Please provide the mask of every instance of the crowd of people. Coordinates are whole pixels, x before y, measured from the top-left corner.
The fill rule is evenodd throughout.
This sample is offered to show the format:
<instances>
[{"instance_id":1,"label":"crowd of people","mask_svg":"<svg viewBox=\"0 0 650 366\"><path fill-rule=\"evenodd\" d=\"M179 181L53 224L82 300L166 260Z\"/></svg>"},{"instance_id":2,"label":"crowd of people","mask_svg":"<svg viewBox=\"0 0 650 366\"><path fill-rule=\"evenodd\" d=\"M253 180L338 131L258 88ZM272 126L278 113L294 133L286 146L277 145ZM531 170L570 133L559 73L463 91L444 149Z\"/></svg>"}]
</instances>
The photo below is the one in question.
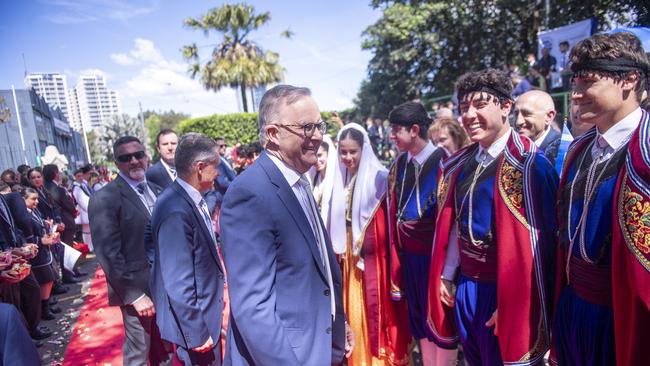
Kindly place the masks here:
<instances>
[{"instance_id":1,"label":"crowd of people","mask_svg":"<svg viewBox=\"0 0 650 366\"><path fill-rule=\"evenodd\" d=\"M49 330L39 328L39 321L55 316L51 292L61 278L76 279L74 271L62 268L60 243L84 242L94 251L106 275L110 305L120 306L125 331L124 364L247 365L410 365L414 343L424 365L499 365L504 364L635 365L650 361L642 348L650 326L650 228L647 215L650 196L650 118L647 111L650 63L637 38L626 33L588 37L568 51L562 67L572 71L571 107L567 122L558 124L553 98L544 90L527 90L514 96L513 74L492 68L463 74L455 83L459 107L444 105L433 116L417 100L395 106L386 120L341 124L336 136L330 136L309 89L281 84L265 92L259 107L260 142L229 147L224 139L163 129L155 139L160 160L151 165L143 143L134 136L122 136L112 146L117 173L112 180L108 169L87 166L77 171L69 188L55 165L3 172L1 187L2 301L16 306L32 339L45 339Z\"/></svg>"}]
</instances>

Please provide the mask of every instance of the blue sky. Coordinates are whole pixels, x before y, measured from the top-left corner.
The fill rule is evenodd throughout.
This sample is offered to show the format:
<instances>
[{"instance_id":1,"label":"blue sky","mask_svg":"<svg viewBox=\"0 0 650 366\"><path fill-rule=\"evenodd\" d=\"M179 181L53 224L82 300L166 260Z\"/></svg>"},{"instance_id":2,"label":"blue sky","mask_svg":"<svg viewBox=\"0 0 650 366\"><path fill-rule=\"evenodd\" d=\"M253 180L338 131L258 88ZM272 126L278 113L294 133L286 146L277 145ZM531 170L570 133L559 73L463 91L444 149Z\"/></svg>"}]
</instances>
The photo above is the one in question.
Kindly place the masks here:
<instances>
[{"instance_id":1,"label":"blue sky","mask_svg":"<svg viewBox=\"0 0 650 366\"><path fill-rule=\"evenodd\" d=\"M28 72L60 72L68 75L68 87L73 88L79 74L87 70L98 70L106 75L109 87L120 92L123 111L136 116L139 101L144 109L163 110L173 109L196 116L237 111L235 91L228 89L216 93L206 91L186 74L187 64L181 57L180 48L195 41L206 58L210 53L209 45L219 42L218 34L211 34L206 38L202 32L182 27L183 20L188 17L199 17L209 9L221 5L223 1L122 0L2 0L0 4L0 40L2 47L0 62L0 89L23 86L24 69L22 56L24 52ZM369 7L369 0L295 1L255 1L247 1L259 12L271 11L271 21L250 37L262 47L279 53L281 63L285 69L285 83L310 87L322 110L335 110L350 107L366 70L371 53L361 50L362 31L379 18L382 13ZM290 40L279 37L280 32L289 28L296 35Z\"/></svg>"}]
</instances>

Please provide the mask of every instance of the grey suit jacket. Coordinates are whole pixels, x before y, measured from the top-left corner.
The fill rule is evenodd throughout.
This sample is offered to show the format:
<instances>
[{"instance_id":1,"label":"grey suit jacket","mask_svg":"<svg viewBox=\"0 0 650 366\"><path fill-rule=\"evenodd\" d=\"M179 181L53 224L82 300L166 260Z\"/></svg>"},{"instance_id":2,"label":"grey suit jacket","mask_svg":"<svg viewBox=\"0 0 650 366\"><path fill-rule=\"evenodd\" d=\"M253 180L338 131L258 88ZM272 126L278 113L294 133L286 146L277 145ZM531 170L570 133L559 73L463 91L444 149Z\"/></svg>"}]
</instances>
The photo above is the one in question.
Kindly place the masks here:
<instances>
[{"instance_id":1,"label":"grey suit jacket","mask_svg":"<svg viewBox=\"0 0 650 366\"><path fill-rule=\"evenodd\" d=\"M128 305L132 303L144 294L150 296L149 283L149 267L147 262L144 241L145 229L151 219L151 215L137 194L119 174L116 179L97 192L91 197L89 205L89 219L94 248L98 259L105 273L108 289L109 305ZM156 196L162 192L162 188L148 181L149 186Z\"/></svg>"}]
</instances>

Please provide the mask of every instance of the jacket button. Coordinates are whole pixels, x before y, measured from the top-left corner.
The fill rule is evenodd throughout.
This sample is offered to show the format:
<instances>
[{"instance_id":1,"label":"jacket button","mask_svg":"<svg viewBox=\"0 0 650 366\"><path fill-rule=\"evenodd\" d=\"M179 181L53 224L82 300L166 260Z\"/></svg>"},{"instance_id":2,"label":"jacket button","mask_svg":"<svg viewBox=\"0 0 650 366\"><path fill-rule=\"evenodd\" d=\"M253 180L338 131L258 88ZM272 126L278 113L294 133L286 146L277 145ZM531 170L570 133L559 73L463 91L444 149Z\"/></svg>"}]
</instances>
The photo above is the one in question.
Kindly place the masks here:
<instances>
[{"instance_id":1,"label":"jacket button","mask_svg":"<svg viewBox=\"0 0 650 366\"><path fill-rule=\"evenodd\" d=\"M330 296L330 291L331 290L327 289L325 290L324 291L324 295L326 296Z\"/></svg>"},{"instance_id":2,"label":"jacket button","mask_svg":"<svg viewBox=\"0 0 650 366\"><path fill-rule=\"evenodd\" d=\"M333 333L332 332L332 328L330 327L326 329L326 333L329 334Z\"/></svg>"}]
</instances>

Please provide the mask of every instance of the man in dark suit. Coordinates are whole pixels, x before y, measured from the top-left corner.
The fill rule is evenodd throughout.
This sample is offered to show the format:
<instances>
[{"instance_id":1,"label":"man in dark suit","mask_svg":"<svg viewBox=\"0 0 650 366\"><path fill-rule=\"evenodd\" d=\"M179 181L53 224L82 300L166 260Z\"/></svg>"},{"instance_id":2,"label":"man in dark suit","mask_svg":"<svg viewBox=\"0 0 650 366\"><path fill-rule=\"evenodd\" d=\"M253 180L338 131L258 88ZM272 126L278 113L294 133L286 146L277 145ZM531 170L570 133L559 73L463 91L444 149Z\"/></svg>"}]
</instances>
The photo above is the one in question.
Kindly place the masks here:
<instances>
[{"instance_id":1,"label":"man in dark suit","mask_svg":"<svg viewBox=\"0 0 650 366\"><path fill-rule=\"evenodd\" d=\"M236 177L235 173L230 162L225 157L225 152L226 146L224 138L216 138L216 142L219 149L220 163L218 166L218 175L214 182L214 189L207 192L204 196L209 209L210 213L214 215L215 209L220 208L225 194L230 184Z\"/></svg>"},{"instance_id":2,"label":"man in dark suit","mask_svg":"<svg viewBox=\"0 0 650 366\"><path fill-rule=\"evenodd\" d=\"M543 151L551 163L554 164L558 153L558 148L561 141L561 133L550 126L556 115L553 99L548 93L538 90L532 90L523 94L516 100L513 112L515 117L515 127L520 134L528 137L533 140L539 149Z\"/></svg>"},{"instance_id":3,"label":"man in dark suit","mask_svg":"<svg viewBox=\"0 0 650 366\"><path fill-rule=\"evenodd\" d=\"M260 103L259 126L266 151L231 184L223 202L220 221L224 258L229 275L228 287L231 310L225 365L294 365L327 366L341 363L345 355L352 351L353 337L346 326L342 300L342 278L327 233L318 213L305 173L316 163L318 151L326 125L321 119L319 110L308 89L279 84L265 93Z\"/></svg>"},{"instance_id":4,"label":"man in dark suit","mask_svg":"<svg viewBox=\"0 0 650 366\"><path fill-rule=\"evenodd\" d=\"M44 188L48 193L52 204L57 207L61 221L64 225L64 229L61 235L61 241L67 244L71 245L74 239L75 229L75 223L74 221L77 214L74 201L65 188L60 186L61 175L57 166L53 164L43 166L43 170Z\"/></svg>"},{"instance_id":5,"label":"man in dark suit","mask_svg":"<svg viewBox=\"0 0 650 366\"><path fill-rule=\"evenodd\" d=\"M149 223L157 195L163 190L145 179L145 168L149 162L142 143L135 137L125 136L118 139L113 146L116 167L119 171L118 177L92 196L89 205L89 217L94 246L97 257L105 273L108 289L109 305L120 306L123 318L125 337L123 348L124 365L146 365L148 361L152 366L171 362L166 346L161 340L153 318L156 312L149 288L149 269L146 258L144 239L145 228Z\"/></svg>"},{"instance_id":6,"label":"man in dark suit","mask_svg":"<svg viewBox=\"0 0 650 366\"><path fill-rule=\"evenodd\" d=\"M181 137L175 156L178 176L175 182L163 192L156 204L151 224L153 252L151 287L157 310L156 317L162 338L176 344L178 357L187 365L221 365L220 335L224 293L224 272L218 251L215 232L202 194L212 188L219 162L216 143L208 137L197 133L189 133Z\"/></svg>"},{"instance_id":7,"label":"man in dark suit","mask_svg":"<svg viewBox=\"0 0 650 366\"><path fill-rule=\"evenodd\" d=\"M178 136L173 130L167 129L162 129L158 134L156 138L156 144L157 150L160 156L160 160L149 168L146 173L147 180L156 184L164 189L171 185L177 175L174 161L175 152L178 142Z\"/></svg>"}]
</instances>

